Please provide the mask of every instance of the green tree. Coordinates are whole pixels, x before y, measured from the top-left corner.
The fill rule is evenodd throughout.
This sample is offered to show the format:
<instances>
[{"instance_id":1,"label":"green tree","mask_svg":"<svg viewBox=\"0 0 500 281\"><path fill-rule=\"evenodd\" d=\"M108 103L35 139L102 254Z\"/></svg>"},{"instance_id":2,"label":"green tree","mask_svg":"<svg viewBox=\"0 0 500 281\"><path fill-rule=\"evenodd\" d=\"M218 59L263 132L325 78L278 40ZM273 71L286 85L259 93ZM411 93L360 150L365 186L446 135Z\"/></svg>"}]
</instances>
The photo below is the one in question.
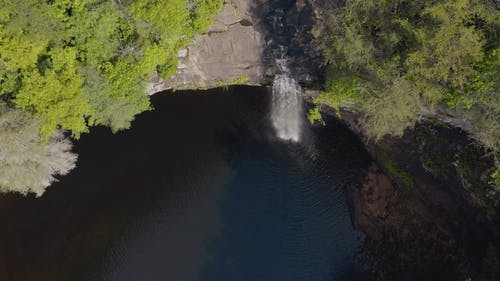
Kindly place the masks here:
<instances>
[{"instance_id":1,"label":"green tree","mask_svg":"<svg viewBox=\"0 0 500 281\"><path fill-rule=\"evenodd\" d=\"M361 105L361 109L363 113L362 118L362 123L364 128L377 128L373 130L368 129L366 133L371 138L377 140L386 135L402 136L405 130L412 127L421 117L425 110L423 102L412 82L402 78L396 78L391 85L384 89L374 89L366 88L361 91L369 92L363 95L367 97Z\"/></svg>"},{"instance_id":2,"label":"green tree","mask_svg":"<svg viewBox=\"0 0 500 281\"><path fill-rule=\"evenodd\" d=\"M150 108L149 101L145 88L147 77L156 72L166 79L177 70L177 52L191 41L197 33L203 32L211 23L211 18L222 5L222 0L124 0L120 1L74 0L0 0L0 96L10 104L30 112L41 122L41 133L48 138L52 132L61 128L71 131L73 137L77 138L92 125L108 125L115 131L128 128L135 115Z\"/></svg>"},{"instance_id":3,"label":"green tree","mask_svg":"<svg viewBox=\"0 0 500 281\"><path fill-rule=\"evenodd\" d=\"M204 31L211 23L212 17L222 6L222 0L121 0L115 1L85 0L0 0L0 166L0 191L35 192L38 196L54 179L54 175L63 175L73 168L76 156L70 152L70 142L62 136L61 131L69 131L74 139L88 131L90 126L101 125L109 126L113 132L128 128L136 115L151 108L145 88L149 74L158 73L165 79L176 72L178 51L188 45L196 34Z\"/></svg>"},{"instance_id":4,"label":"green tree","mask_svg":"<svg viewBox=\"0 0 500 281\"><path fill-rule=\"evenodd\" d=\"M444 0L430 1L390 0L386 1L368 0L346 0L345 6L324 13L327 19L317 35L319 44L331 73L342 75L328 75L325 90L315 102L319 104L327 103L335 107L350 105L361 111L362 121L369 136L378 139L388 134L401 135L406 128L410 128L427 112L432 112L437 108L465 118L471 125L470 132L487 147L499 151L500 102L498 91L500 84L500 11L494 1L472 0Z\"/></svg>"},{"instance_id":5,"label":"green tree","mask_svg":"<svg viewBox=\"0 0 500 281\"><path fill-rule=\"evenodd\" d=\"M73 136L78 138L80 134L87 131L87 127L85 119L90 113L90 108L84 97L82 89L82 80L77 72L75 60L76 53L73 48L56 48L51 50L48 54L51 58L51 67L42 71L35 67L23 70L22 86L16 96L15 103L18 107L33 112L38 119L42 121L41 131L44 136L48 136L60 127L70 130L73 134Z\"/></svg>"}]
</instances>

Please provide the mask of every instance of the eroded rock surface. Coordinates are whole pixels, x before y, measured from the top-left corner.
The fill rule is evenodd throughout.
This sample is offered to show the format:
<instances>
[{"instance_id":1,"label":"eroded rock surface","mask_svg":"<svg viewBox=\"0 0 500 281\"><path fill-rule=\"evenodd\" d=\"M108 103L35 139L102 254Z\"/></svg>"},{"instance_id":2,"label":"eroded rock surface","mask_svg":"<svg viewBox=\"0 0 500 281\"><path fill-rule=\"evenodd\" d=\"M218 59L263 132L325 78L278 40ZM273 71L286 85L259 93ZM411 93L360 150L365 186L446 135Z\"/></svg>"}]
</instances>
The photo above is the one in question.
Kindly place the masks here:
<instances>
[{"instance_id":1,"label":"eroded rock surface","mask_svg":"<svg viewBox=\"0 0 500 281\"><path fill-rule=\"evenodd\" d=\"M185 49L180 51L178 55L179 59L177 73L166 82L158 77L152 77L147 90L150 95L167 89L189 89L212 88L235 84L260 85L270 85L277 70L275 61L277 57L276 51L280 50L288 60L294 78L302 84L310 85L321 80L321 55L316 49L312 32L317 16L315 10L314 1L276 0L226 0L219 14L215 17L212 25L205 34L197 35L191 44Z\"/></svg>"},{"instance_id":2,"label":"eroded rock surface","mask_svg":"<svg viewBox=\"0 0 500 281\"><path fill-rule=\"evenodd\" d=\"M243 0L226 0L219 14L214 18L214 22L205 34L197 35L192 43L185 49L181 50L178 54L179 59L177 73L166 82L158 78L153 78L147 92L151 94L167 89L186 89L209 88L232 84L244 84L257 85L261 83L264 69L262 59L264 48L264 38L262 33L253 23L257 20L253 17L252 6L253 1Z\"/></svg>"},{"instance_id":3,"label":"eroded rock surface","mask_svg":"<svg viewBox=\"0 0 500 281\"><path fill-rule=\"evenodd\" d=\"M489 247L500 248L500 216L494 211L498 205L498 192L491 187L488 182L489 175L494 167L492 156L479 145L469 138L465 132L439 120L422 120L412 130L407 130L401 138L385 137L377 143L366 139L362 128L359 124L359 115L353 110L343 108L340 112L343 122L364 141L365 147L375 160L373 166L367 171L363 184L349 187L348 192L355 227L365 233L364 253L368 256L378 280L384 281L451 280L464 280L469 276L479 276L484 268L483 260L488 256Z\"/></svg>"}]
</instances>

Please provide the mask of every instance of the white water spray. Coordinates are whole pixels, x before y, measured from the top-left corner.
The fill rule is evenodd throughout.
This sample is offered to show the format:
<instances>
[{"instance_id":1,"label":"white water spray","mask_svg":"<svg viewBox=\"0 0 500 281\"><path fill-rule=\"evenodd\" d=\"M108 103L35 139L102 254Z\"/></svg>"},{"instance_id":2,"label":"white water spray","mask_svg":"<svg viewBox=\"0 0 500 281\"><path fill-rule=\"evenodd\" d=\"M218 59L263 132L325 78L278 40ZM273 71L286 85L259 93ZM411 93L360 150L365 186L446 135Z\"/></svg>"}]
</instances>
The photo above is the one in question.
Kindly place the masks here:
<instances>
[{"instance_id":1,"label":"white water spray","mask_svg":"<svg viewBox=\"0 0 500 281\"><path fill-rule=\"evenodd\" d=\"M302 105L301 88L299 84L290 76L290 72L288 68L286 59L277 59L276 62L280 72L280 74L276 75L273 82L272 95L272 104L271 119L274 127L279 138L296 142L300 140L301 135L302 117Z\"/></svg>"}]
</instances>

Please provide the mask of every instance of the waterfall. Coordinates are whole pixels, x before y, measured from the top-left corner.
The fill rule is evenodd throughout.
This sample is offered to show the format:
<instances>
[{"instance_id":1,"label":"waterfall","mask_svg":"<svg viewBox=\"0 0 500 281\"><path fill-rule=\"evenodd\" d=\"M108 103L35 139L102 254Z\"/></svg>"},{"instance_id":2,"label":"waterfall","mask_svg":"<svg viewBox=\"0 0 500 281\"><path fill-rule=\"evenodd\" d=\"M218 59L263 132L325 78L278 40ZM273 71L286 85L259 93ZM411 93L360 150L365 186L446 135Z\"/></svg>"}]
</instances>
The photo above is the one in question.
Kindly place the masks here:
<instances>
[{"instance_id":1,"label":"waterfall","mask_svg":"<svg viewBox=\"0 0 500 281\"><path fill-rule=\"evenodd\" d=\"M276 131L278 137L285 140L290 140L295 142L299 141L301 136L302 116L302 104L301 87L290 75L286 59L283 58L275 60L280 73L275 76L272 89L272 104L271 117L272 123Z\"/></svg>"}]
</instances>

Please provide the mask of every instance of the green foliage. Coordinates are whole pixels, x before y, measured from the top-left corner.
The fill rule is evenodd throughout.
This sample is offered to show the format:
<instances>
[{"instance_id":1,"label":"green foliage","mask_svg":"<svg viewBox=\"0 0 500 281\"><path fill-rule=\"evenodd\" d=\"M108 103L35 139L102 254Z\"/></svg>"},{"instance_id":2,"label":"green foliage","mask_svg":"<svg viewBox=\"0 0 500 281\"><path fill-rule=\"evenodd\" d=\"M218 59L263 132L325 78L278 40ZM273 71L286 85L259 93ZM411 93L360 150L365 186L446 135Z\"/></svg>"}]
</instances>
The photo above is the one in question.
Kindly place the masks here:
<instances>
[{"instance_id":1,"label":"green foliage","mask_svg":"<svg viewBox=\"0 0 500 281\"><path fill-rule=\"evenodd\" d=\"M234 78L229 81L229 85L240 85L248 82L251 79L247 76L239 76Z\"/></svg>"},{"instance_id":2,"label":"green foliage","mask_svg":"<svg viewBox=\"0 0 500 281\"><path fill-rule=\"evenodd\" d=\"M424 153L421 157L420 159L422 163L426 169L429 169L436 174L447 177L451 175L452 169L454 168L451 164L449 159L442 154L434 152L429 153L425 153L428 151L424 151Z\"/></svg>"},{"instance_id":3,"label":"green foliage","mask_svg":"<svg viewBox=\"0 0 500 281\"><path fill-rule=\"evenodd\" d=\"M75 166L76 156L70 152L71 142L63 136L60 129L69 130L74 138L87 131L90 125L108 125L114 132L129 127L135 115L150 108L149 99L145 90L148 76L156 72L165 79L175 73L177 65L177 52L191 41L196 33L200 33L211 24L211 18L222 6L222 0L129 0L113 1L91 0L0 0L0 167L0 191L33 192L40 196L46 187L55 180L54 175L64 175Z\"/></svg>"},{"instance_id":4,"label":"green foliage","mask_svg":"<svg viewBox=\"0 0 500 281\"><path fill-rule=\"evenodd\" d=\"M477 145L469 145L460 150L460 151L453 160L456 170L459 174L466 188L470 190L474 196L486 206L488 207L490 213L500 206L499 196L500 194L498 189L494 188L492 182L488 183L488 176L490 176L492 165L485 161L483 148ZM498 163L495 163L496 166L498 170Z\"/></svg>"},{"instance_id":5,"label":"green foliage","mask_svg":"<svg viewBox=\"0 0 500 281\"><path fill-rule=\"evenodd\" d=\"M424 111L424 107L423 102L410 81L400 78L396 78L392 84L387 87L383 91L376 89L366 89L373 94L366 94L364 101L360 106L363 112L362 123L366 129L367 136L373 139L378 140L386 135L402 136L406 129L413 126L420 118Z\"/></svg>"},{"instance_id":6,"label":"green foliage","mask_svg":"<svg viewBox=\"0 0 500 281\"><path fill-rule=\"evenodd\" d=\"M226 87L232 85L240 85L246 83L249 79L249 77L245 76L238 76L240 77L235 77L229 80L225 81L219 80L221 81L217 81L210 86L212 87Z\"/></svg>"},{"instance_id":7,"label":"green foliage","mask_svg":"<svg viewBox=\"0 0 500 281\"><path fill-rule=\"evenodd\" d=\"M443 85L445 89L461 91L470 83L471 78L476 72L473 66L483 59L483 47L485 43L482 32L476 28L472 20L470 10L474 4L469 0L459 0L457 1L443 1L424 8L421 16L428 17L429 24L435 24L434 29L426 25L416 28L414 32L420 47L410 54L407 61L408 76L415 80L423 90L422 93L431 103L440 102L443 98L438 90L431 90L436 85Z\"/></svg>"},{"instance_id":8,"label":"green foliage","mask_svg":"<svg viewBox=\"0 0 500 281\"><path fill-rule=\"evenodd\" d=\"M313 124L317 122L323 125L325 125L325 123L322 117L318 107L313 107L315 108L310 109L307 115L307 117L310 123Z\"/></svg>"},{"instance_id":9,"label":"green foliage","mask_svg":"<svg viewBox=\"0 0 500 281\"><path fill-rule=\"evenodd\" d=\"M0 103L0 167L0 191L12 191L24 194L32 192L39 196L44 192L46 187L56 180L53 176L66 174L75 167L76 155L71 152L71 142L59 132L54 132L47 141L40 134L40 122L28 113L20 110L8 108L5 104Z\"/></svg>"},{"instance_id":10,"label":"green foliage","mask_svg":"<svg viewBox=\"0 0 500 281\"><path fill-rule=\"evenodd\" d=\"M384 156L379 156L379 160L383 168L398 179L406 186L410 188L414 187L415 183L410 173L402 168L400 165L393 160Z\"/></svg>"},{"instance_id":11,"label":"green foliage","mask_svg":"<svg viewBox=\"0 0 500 281\"><path fill-rule=\"evenodd\" d=\"M251 79L247 76L236 76L238 77L231 78L228 80L217 80L213 82L207 86L205 86L193 83L185 84L179 86L174 89L175 90L189 90L196 89L205 90L209 88L213 88L220 87L226 88L233 85L242 85L248 82Z\"/></svg>"},{"instance_id":12,"label":"green foliage","mask_svg":"<svg viewBox=\"0 0 500 281\"><path fill-rule=\"evenodd\" d=\"M128 128L135 115L150 108L148 97L142 93L142 84L143 82L138 74L136 65L127 65L118 64L114 66L110 65L108 70L104 74L100 74L100 70L95 68L89 67L81 69L81 75L88 81L94 81L90 83L83 84L83 92L87 101L91 105L92 112L89 122L92 125L102 125L109 126L114 133L119 130ZM130 75L128 79L124 72ZM133 79L135 70L136 79ZM119 81L123 78L126 81Z\"/></svg>"},{"instance_id":13,"label":"green foliage","mask_svg":"<svg viewBox=\"0 0 500 281\"><path fill-rule=\"evenodd\" d=\"M200 33L207 29L212 23L211 16L217 13L221 9L223 2L219 0L193 0L195 1L190 1L193 6L190 10L192 14L191 17L193 20L192 24L196 33Z\"/></svg>"},{"instance_id":14,"label":"green foliage","mask_svg":"<svg viewBox=\"0 0 500 281\"><path fill-rule=\"evenodd\" d=\"M497 96L493 96L492 104L485 103L480 105L476 105L472 108L462 114L471 121L472 126L471 130L474 136L482 142L486 147L496 151L500 151L500 110L496 108L495 103L496 105L500 104L500 93L497 93Z\"/></svg>"},{"instance_id":15,"label":"green foliage","mask_svg":"<svg viewBox=\"0 0 500 281\"><path fill-rule=\"evenodd\" d=\"M88 126L99 124L109 126L115 131L128 128L135 115L150 108L145 89L147 76L157 71L164 79L175 72L177 64L177 52L191 41L196 33L201 32L210 25L212 16L221 8L222 0L133 0L111 1L89 0L21 0L9 1L1 0L0 5L0 96L10 104L30 112L41 122L41 133L47 139L53 131L61 128L71 131L73 137L78 138L80 134L88 131Z\"/></svg>"},{"instance_id":16,"label":"green foliage","mask_svg":"<svg viewBox=\"0 0 500 281\"><path fill-rule=\"evenodd\" d=\"M85 121L85 116L89 115L90 109L82 91L82 79L76 72L75 58L76 52L71 48L62 49L57 47L49 52L52 59L52 67L45 69L43 74L36 68L31 68L23 70L22 86L16 94L15 103L17 107L33 112L37 118L42 121L41 131L44 136L48 136L60 126L73 132L73 136L78 138L80 133L88 131Z\"/></svg>"},{"instance_id":17,"label":"green foliage","mask_svg":"<svg viewBox=\"0 0 500 281\"><path fill-rule=\"evenodd\" d=\"M339 111L341 106L349 105L353 105L359 102L359 82L357 78L351 76L349 77L341 77L337 79L328 79L327 82L325 91L318 96L313 102L317 105L322 104L326 104L335 109Z\"/></svg>"},{"instance_id":18,"label":"green foliage","mask_svg":"<svg viewBox=\"0 0 500 281\"><path fill-rule=\"evenodd\" d=\"M364 127L369 136L378 139L387 134L400 135L417 121L427 112L432 112L435 107L450 109L468 119L472 126L471 133L488 147L495 150L499 149L500 100L498 91L500 84L500 12L492 1L472 0L439 0L435 1L389 0L385 1L369 0L347 0L344 7L325 13L327 20L318 35L318 43L332 72L342 76L328 75L325 93L318 99L318 103L327 103L334 107L352 103L362 111ZM357 81L355 87L345 81Z\"/></svg>"},{"instance_id":19,"label":"green foliage","mask_svg":"<svg viewBox=\"0 0 500 281\"><path fill-rule=\"evenodd\" d=\"M498 169L497 169L490 175L491 179L489 182L489 184L490 184L496 188L500 190L500 170Z\"/></svg>"}]
</instances>

